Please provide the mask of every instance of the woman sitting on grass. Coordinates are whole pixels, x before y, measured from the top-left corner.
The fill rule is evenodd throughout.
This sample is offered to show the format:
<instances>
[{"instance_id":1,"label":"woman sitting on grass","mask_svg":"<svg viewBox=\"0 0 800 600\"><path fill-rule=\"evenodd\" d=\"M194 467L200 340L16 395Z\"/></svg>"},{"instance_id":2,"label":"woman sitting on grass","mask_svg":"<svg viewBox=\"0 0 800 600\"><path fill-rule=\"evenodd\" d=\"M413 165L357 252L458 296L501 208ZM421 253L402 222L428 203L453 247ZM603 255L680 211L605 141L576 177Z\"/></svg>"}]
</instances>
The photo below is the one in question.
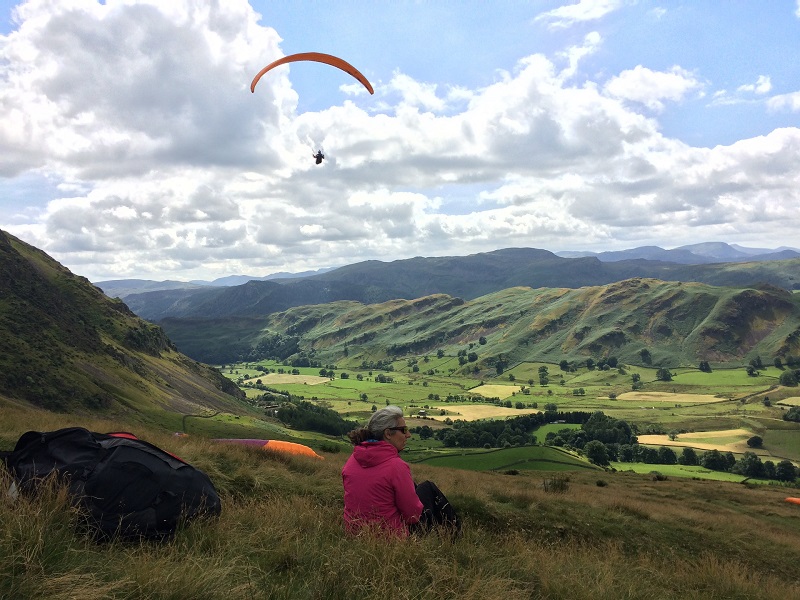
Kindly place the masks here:
<instances>
[{"instance_id":1,"label":"woman sitting on grass","mask_svg":"<svg viewBox=\"0 0 800 600\"><path fill-rule=\"evenodd\" d=\"M344 491L344 522L349 533L357 533L366 526L375 526L403 537L409 534L409 526L419 521L423 510L423 505L416 492L409 465L398 456L411 435L403 417L402 409L396 406L387 406L372 415L366 427L353 430L347 434L355 446L353 453L344 466L342 472Z\"/></svg>"}]
</instances>

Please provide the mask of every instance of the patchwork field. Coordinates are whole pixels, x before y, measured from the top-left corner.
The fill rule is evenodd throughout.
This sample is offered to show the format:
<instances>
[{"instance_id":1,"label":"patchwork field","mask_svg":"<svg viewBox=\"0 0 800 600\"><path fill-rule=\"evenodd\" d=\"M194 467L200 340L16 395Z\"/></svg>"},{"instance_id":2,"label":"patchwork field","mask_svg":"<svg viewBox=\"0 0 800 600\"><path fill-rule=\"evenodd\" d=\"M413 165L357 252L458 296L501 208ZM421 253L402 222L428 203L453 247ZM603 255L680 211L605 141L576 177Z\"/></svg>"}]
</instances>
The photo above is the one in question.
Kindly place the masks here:
<instances>
[{"instance_id":1,"label":"patchwork field","mask_svg":"<svg viewBox=\"0 0 800 600\"><path fill-rule=\"evenodd\" d=\"M670 440L667 435L642 435L638 436L639 443L647 445L690 447L703 450L711 450L716 449L724 452L728 451L742 453L752 449L747 446L746 441L753 436L752 432L745 429L733 429L732 430L706 431L681 434L674 440Z\"/></svg>"},{"instance_id":2,"label":"patchwork field","mask_svg":"<svg viewBox=\"0 0 800 600\"><path fill-rule=\"evenodd\" d=\"M442 420L446 418L458 418L469 421L474 420L495 418L512 417L541 412L539 409L519 409L500 407L495 405L473 404L447 404L441 408L446 408L447 415L443 416L433 414L428 418L438 419Z\"/></svg>"},{"instance_id":3,"label":"patchwork field","mask_svg":"<svg viewBox=\"0 0 800 600\"><path fill-rule=\"evenodd\" d=\"M247 380L243 383L256 383L259 379L265 385L297 384L316 385L330 382L329 377L322 377L315 375L298 374L300 375L271 373L255 376Z\"/></svg>"},{"instance_id":4,"label":"patchwork field","mask_svg":"<svg viewBox=\"0 0 800 600\"><path fill-rule=\"evenodd\" d=\"M800 406L800 396L794 396L792 397L784 398L777 403L779 404L794 406Z\"/></svg>"},{"instance_id":5,"label":"patchwork field","mask_svg":"<svg viewBox=\"0 0 800 600\"><path fill-rule=\"evenodd\" d=\"M644 403L661 402L665 402L681 404L693 404L719 402L726 399L707 394L684 393L654 392L630 391L618 395L617 400L642 402Z\"/></svg>"},{"instance_id":6,"label":"patchwork field","mask_svg":"<svg viewBox=\"0 0 800 600\"><path fill-rule=\"evenodd\" d=\"M485 384L471 389L471 392L476 393L488 398L498 397L504 399L510 397L515 393L521 392L521 386L496 384Z\"/></svg>"}]
</instances>

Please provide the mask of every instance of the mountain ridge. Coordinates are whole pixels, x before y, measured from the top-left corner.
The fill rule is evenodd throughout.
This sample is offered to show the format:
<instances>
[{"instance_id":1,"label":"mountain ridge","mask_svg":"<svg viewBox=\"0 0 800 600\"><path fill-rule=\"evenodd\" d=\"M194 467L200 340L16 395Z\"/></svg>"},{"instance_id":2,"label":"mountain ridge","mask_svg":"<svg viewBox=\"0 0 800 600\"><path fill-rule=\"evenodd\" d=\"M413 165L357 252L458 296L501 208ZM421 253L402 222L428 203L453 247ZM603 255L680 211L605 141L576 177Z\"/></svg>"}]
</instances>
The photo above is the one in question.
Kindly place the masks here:
<instances>
[{"instance_id":1,"label":"mountain ridge","mask_svg":"<svg viewBox=\"0 0 800 600\"><path fill-rule=\"evenodd\" d=\"M557 288L575 288L612 283L638 277L652 278L667 281L693 281L716 285L741 287L764 283L787 289L800 289L800 258L776 261L761 261L689 265L642 259L603 262L596 257L562 258L549 251L529 248L507 248L486 253L458 256L403 259L386 263L374 260L356 263L321 274L298 279L247 282L244 286L156 291L126 296L124 301L139 316L155 322L168 318L221 318L237 316L260 316L298 306L348 300L370 304L399 298L410 299L441 293L469 300L490 293L515 286Z\"/></svg>"},{"instance_id":2,"label":"mountain ridge","mask_svg":"<svg viewBox=\"0 0 800 600\"><path fill-rule=\"evenodd\" d=\"M216 371L178 352L162 329L137 317L122 301L110 299L83 277L76 276L43 252L0 230L0 396L55 411L136 412L143 416L168 412L191 413L210 409L246 412L243 393Z\"/></svg>"},{"instance_id":3,"label":"mountain ridge","mask_svg":"<svg viewBox=\"0 0 800 600\"><path fill-rule=\"evenodd\" d=\"M161 324L184 352L213 364L271 358L283 360L310 360L343 366L397 359L442 351L450 357L468 349L480 355L474 364L461 363L460 368L480 368L481 375L492 376L497 363L578 361L612 355L627 364L643 364L641 349L649 349L652 366L695 366L700 362L744 364L759 355L770 362L776 357L800 356L800 296L772 286L760 286L740 289L638 278L600 286L590 286L576 289L512 287L470 300L438 294L411 300L394 300L370 305L349 301L295 307L263 317L226 318L214 320L169 318Z\"/></svg>"}]
</instances>

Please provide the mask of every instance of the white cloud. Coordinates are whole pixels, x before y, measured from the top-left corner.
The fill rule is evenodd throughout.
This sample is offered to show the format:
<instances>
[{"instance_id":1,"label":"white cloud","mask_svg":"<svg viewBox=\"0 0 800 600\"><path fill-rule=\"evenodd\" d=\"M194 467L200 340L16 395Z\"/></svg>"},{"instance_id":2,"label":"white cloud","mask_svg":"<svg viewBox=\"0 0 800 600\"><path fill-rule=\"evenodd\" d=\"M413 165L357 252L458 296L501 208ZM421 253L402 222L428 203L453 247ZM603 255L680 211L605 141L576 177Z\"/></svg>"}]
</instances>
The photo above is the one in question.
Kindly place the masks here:
<instances>
[{"instance_id":1,"label":"white cloud","mask_svg":"<svg viewBox=\"0 0 800 600\"><path fill-rule=\"evenodd\" d=\"M95 280L127 277L205 279L236 273L258 274L421 255L460 254L516 245L561 248L623 241L677 245L727 234L761 236L788 244L800 225L795 207L800 199L800 130L789 128L727 146L703 150L663 136L654 114L704 88L697 75L677 67L662 73L640 65L602 84L574 76L585 57L600 50L602 38L594 31L553 59L540 53L524 56L511 71L499 71L494 82L479 88L451 87L418 80L398 71L372 97L359 93L328 109L297 113L297 96L285 71L271 73L270 84L249 92L251 75L282 52L277 32L261 25L245 0L216 3L187 0L98 3L94 0L31 1L23 5L21 27L0 40L0 173L9 181L42 176L62 197L14 213L13 221L0 226L50 253L77 272ZM771 97L768 105L776 110L800 110L796 94ZM313 147L325 148L326 160L317 167L310 155Z\"/></svg>"},{"instance_id":2,"label":"white cloud","mask_svg":"<svg viewBox=\"0 0 800 600\"><path fill-rule=\"evenodd\" d=\"M565 5L549 11L539 14L535 19L549 22L549 28L567 28L577 23L597 20L622 7L624 0L580 0L577 4Z\"/></svg>"},{"instance_id":3,"label":"white cloud","mask_svg":"<svg viewBox=\"0 0 800 600\"><path fill-rule=\"evenodd\" d=\"M690 92L702 88L702 83L690 72L676 66L672 67L668 72L653 71L638 64L634 69L624 71L617 76L610 79L604 86L604 92L609 96L640 103L657 112L664 110L664 101L680 102Z\"/></svg>"},{"instance_id":4,"label":"white cloud","mask_svg":"<svg viewBox=\"0 0 800 600\"><path fill-rule=\"evenodd\" d=\"M775 111L784 110L788 110L791 112L800 112L800 91L796 92L774 96L767 100L767 105L769 109Z\"/></svg>"},{"instance_id":5,"label":"white cloud","mask_svg":"<svg viewBox=\"0 0 800 600\"><path fill-rule=\"evenodd\" d=\"M761 75L754 84L746 84L738 87L737 90L744 92L752 92L759 95L767 93L772 89L771 80L769 76Z\"/></svg>"}]
</instances>

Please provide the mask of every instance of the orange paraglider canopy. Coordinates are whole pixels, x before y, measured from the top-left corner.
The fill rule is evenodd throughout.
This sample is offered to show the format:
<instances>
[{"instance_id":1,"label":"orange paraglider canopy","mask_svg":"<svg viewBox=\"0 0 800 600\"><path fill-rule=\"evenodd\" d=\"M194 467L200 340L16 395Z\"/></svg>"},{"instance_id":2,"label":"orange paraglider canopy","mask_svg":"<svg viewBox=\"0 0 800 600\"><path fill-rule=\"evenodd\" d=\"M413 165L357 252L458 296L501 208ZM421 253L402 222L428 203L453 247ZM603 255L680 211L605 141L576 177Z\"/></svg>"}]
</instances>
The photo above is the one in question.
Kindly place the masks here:
<instances>
[{"instance_id":1,"label":"orange paraglider canopy","mask_svg":"<svg viewBox=\"0 0 800 600\"><path fill-rule=\"evenodd\" d=\"M277 440L270 440L262 446L266 450L313 457L319 459L323 459L323 457L315 453L313 449L304 445L292 442Z\"/></svg>"},{"instance_id":2,"label":"orange paraglider canopy","mask_svg":"<svg viewBox=\"0 0 800 600\"><path fill-rule=\"evenodd\" d=\"M794 497L788 497L784 500L787 502L800 505L800 498Z\"/></svg>"},{"instance_id":3,"label":"orange paraglider canopy","mask_svg":"<svg viewBox=\"0 0 800 600\"><path fill-rule=\"evenodd\" d=\"M364 75L349 63L342 59L328 54L313 52L307 52L305 53L299 53L286 56L271 63L258 72L252 81L250 86L251 92L255 92L255 87L262 76L275 67L285 64L297 61L312 61L327 64L338 68L346 72L363 84L370 94L375 94L371 85Z\"/></svg>"}]
</instances>

